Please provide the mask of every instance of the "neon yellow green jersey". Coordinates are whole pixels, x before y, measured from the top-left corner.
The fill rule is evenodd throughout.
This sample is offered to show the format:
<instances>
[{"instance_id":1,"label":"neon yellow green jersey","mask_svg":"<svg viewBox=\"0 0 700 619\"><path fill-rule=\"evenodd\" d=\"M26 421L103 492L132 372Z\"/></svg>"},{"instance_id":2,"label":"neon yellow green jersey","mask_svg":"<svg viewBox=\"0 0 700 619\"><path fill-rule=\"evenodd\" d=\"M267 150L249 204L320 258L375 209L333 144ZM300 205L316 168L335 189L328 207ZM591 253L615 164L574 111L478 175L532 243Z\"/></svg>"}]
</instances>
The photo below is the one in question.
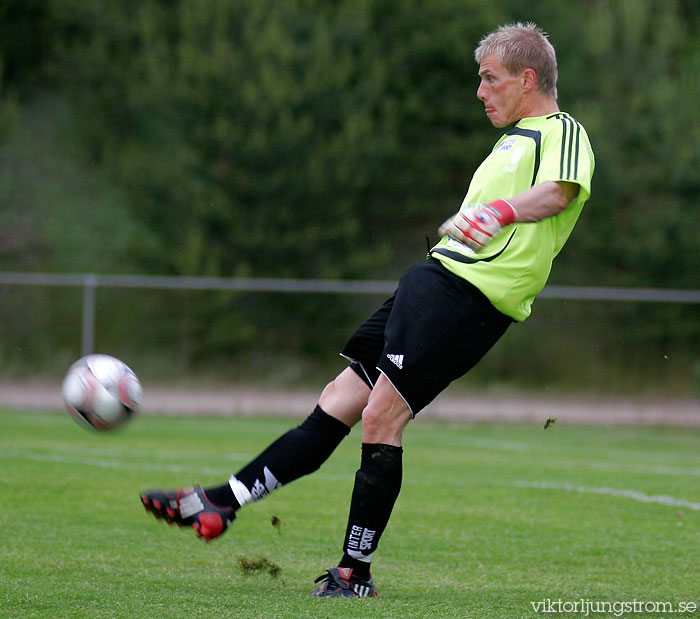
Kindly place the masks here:
<instances>
[{"instance_id":1,"label":"neon yellow green jersey","mask_svg":"<svg viewBox=\"0 0 700 619\"><path fill-rule=\"evenodd\" d=\"M463 244L445 235L431 251L431 255L442 262L447 269L472 283L484 293L499 311L521 322L530 315L532 302L547 281L553 260L568 238L591 191L591 182L594 169L594 156L585 129L567 113L560 112L550 115L522 119L497 142L493 150L475 172L462 206L513 197L534 185L549 181L566 181L578 184L580 188L577 196L562 213L535 223L518 223L507 226L478 254Z\"/></svg>"}]
</instances>

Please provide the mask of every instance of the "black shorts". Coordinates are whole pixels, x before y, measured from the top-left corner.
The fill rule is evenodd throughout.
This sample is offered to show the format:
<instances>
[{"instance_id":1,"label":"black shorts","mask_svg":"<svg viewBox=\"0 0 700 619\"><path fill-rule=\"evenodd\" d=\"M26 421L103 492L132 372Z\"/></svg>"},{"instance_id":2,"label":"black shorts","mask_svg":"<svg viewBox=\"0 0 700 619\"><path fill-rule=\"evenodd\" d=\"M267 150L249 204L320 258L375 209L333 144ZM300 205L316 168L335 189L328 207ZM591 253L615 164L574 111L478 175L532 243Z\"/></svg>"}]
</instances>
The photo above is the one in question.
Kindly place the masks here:
<instances>
[{"instance_id":1,"label":"black shorts","mask_svg":"<svg viewBox=\"0 0 700 619\"><path fill-rule=\"evenodd\" d=\"M341 351L341 355L354 362L351 366L371 388L375 384L380 372L388 378L414 415L427 405L454 380L464 375L478 362L505 332L513 319L499 312L475 286L450 272L437 259L428 259L409 268L402 276L395 294L358 328Z\"/></svg>"}]
</instances>

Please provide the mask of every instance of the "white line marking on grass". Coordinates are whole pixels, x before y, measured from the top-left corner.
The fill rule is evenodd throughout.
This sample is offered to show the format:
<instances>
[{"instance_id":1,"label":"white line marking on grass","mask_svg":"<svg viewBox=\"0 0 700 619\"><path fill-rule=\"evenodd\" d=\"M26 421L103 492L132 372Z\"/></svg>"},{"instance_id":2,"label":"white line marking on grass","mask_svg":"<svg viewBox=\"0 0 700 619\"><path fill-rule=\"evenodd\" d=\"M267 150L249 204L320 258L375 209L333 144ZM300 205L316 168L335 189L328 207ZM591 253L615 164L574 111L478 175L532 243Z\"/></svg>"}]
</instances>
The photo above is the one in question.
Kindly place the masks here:
<instances>
[{"instance_id":1,"label":"white line marking on grass","mask_svg":"<svg viewBox=\"0 0 700 619\"><path fill-rule=\"evenodd\" d=\"M438 441L431 443L436 445L463 448L467 446L487 449L513 451L525 452L534 450L533 446L527 444L514 441L507 441L496 439L456 436L452 436L445 438L441 437Z\"/></svg>"},{"instance_id":2,"label":"white line marking on grass","mask_svg":"<svg viewBox=\"0 0 700 619\"><path fill-rule=\"evenodd\" d=\"M100 458L73 456L54 454L41 454L23 450L12 449L1 452L0 457L18 458L43 462L53 462L69 464L82 464L97 467L152 471L160 471L182 473L211 474L225 474L225 469L214 469L207 467L199 467L195 465L187 466L146 463L136 463L119 460L109 460Z\"/></svg>"},{"instance_id":3,"label":"white line marking on grass","mask_svg":"<svg viewBox=\"0 0 700 619\"><path fill-rule=\"evenodd\" d=\"M696 511L700 511L700 503L692 502L676 498L666 495L650 495L637 491L622 489L617 489L602 487L593 487L577 486L572 484L566 483L534 482L514 482L513 485L519 487L546 489L571 491L580 493L608 495L630 499L646 503L653 503L676 507L684 507Z\"/></svg>"},{"instance_id":4,"label":"white line marking on grass","mask_svg":"<svg viewBox=\"0 0 700 619\"><path fill-rule=\"evenodd\" d=\"M147 463L139 463L117 460L112 460L101 458L55 454L44 454L18 449L11 449L0 452L0 459L18 459L42 462L53 462L63 464L78 464L96 467L153 472L183 473L195 475L230 475L225 466L219 469L208 467L200 467L193 464L189 466ZM322 471L315 474L316 478L338 481L346 481L352 478L346 474L325 473Z\"/></svg>"},{"instance_id":5,"label":"white line marking on grass","mask_svg":"<svg viewBox=\"0 0 700 619\"><path fill-rule=\"evenodd\" d=\"M561 469L565 468L579 470L583 469L588 470L621 473L635 473L661 475L688 476L700 476L700 468L688 468L679 466L657 465L630 465L617 462L603 462L597 463L566 459L556 459L557 467Z\"/></svg>"},{"instance_id":6,"label":"white line marking on grass","mask_svg":"<svg viewBox=\"0 0 700 619\"><path fill-rule=\"evenodd\" d=\"M572 468L585 468L591 470L651 474L666 475L689 476L700 476L700 468L686 468L677 466L657 465L659 466L629 465L621 464L611 465L588 463L584 464L578 463L571 463Z\"/></svg>"},{"instance_id":7,"label":"white line marking on grass","mask_svg":"<svg viewBox=\"0 0 700 619\"><path fill-rule=\"evenodd\" d=\"M18 453L51 453L62 454L68 457L75 455L79 457L102 458L147 459L151 461L159 459L172 460L195 460L205 458L206 450L197 451L171 450L160 450L148 449L148 451L141 450L114 448L102 448L98 449L81 447L74 447L54 444L46 447L47 452L38 452L39 448L27 449L14 448L7 451ZM228 452L220 457L229 460L245 462L253 457L252 453L245 454Z\"/></svg>"},{"instance_id":8,"label":"white line marking on grass","mask_svg":"<svg viewBox=\"0 0 700 619\"><path fill-rule=\"evenodd\" d=\"M466 438L459 438L459 445L470 445L475 447L511 451L527 452L533 450L532 446L522 443L492 439Z\"/></svg>"}]
</instances>

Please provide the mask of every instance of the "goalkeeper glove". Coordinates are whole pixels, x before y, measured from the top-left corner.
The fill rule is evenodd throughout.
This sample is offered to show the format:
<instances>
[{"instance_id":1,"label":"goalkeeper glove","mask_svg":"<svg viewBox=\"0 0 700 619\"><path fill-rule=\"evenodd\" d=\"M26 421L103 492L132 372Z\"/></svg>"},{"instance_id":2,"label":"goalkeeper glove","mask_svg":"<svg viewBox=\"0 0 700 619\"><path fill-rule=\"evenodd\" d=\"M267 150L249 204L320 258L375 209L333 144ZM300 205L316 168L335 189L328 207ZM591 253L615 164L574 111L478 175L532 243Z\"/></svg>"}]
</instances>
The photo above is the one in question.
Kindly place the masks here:
<instances>
[{"instance_id":1,"label":"goalkeeper glove","mask_svg":"<svg viewBox=\"0 0 700 619\"><path fill-rule=\"evenodd\" d=\"M488 204L469 204L447 220L441 225L438 232L441 236L447 235L468 246L476 252L480 251L487 244L498 234L503 227L515 222L517 215L515 208L506 200L498 200Z\"/></svg>"}]
</instances>

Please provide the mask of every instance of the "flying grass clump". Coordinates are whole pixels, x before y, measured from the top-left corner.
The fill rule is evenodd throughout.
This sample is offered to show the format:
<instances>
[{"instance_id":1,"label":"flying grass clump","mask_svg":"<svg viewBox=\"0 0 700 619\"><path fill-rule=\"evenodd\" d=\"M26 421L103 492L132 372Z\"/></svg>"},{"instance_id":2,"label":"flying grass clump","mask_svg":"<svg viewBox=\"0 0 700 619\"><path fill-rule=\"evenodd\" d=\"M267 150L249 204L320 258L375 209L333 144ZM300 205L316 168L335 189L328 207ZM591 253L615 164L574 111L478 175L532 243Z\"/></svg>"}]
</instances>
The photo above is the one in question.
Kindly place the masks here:
<instances>
[{"instance_id":1,"label":"flying grass clump","mask_svg":"<svg viewBox=\"0 0 700 619\"><path fill-rule=\"evenodd\" d=\"M272 577L277 577L281 571L281 568L276 564L263 557L251 556L253 557L241 557L238 558L238 563L243 573L247 575L258 572L268 572Z\"/></svg>"}]
</instances>

